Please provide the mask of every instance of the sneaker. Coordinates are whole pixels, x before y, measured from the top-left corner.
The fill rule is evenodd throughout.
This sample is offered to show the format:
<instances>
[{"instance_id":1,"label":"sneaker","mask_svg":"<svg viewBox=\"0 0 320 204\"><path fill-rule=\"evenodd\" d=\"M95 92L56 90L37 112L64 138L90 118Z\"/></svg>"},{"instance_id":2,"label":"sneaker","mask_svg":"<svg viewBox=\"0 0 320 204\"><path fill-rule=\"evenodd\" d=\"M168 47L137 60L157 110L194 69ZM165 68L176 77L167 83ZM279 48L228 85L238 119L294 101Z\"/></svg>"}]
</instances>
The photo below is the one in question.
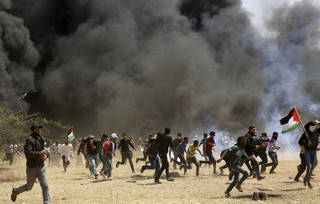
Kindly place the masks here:
<instances>
[{"instance_id":1,"label":"sneaker","mask_svg":"<svg viewBox=\"0 0 320 204\"><path fill-rule=\"evenodd\" d=\"M219 168L221 175L223 174L223 169L224 168L220 167Z\"/></svg>"},{"instance_id":2,"label":"sneaker","mask_svg":"<svg viewBox=\"0 0 320 204\"><path fill-rule=\"evenodd\" d=\"M296 178L295 177L294 181L299 182L300 180Z\"/></svg>"},{"instance_id":3,"label":"sneaker","mask_svg":"<svg viewBox=\"0 0 320 204\"><path fill-rule=\"evenodd\" d=\"M98 179L98 174L96 174L95 177L95 179Z\"/></svg>"},{"instance_id":4,"label":"sneaker","mask_svg":"<svg viewBox=\"0 0 320 204\"><path fill-rule=\"evenodd\" d=\"M172 181L170 182L174 181L174 178L170 177L165 178L168 180L166 181Z\"/></svg>"},{"instance_id":5,"label":"sneaker","mask_svg":"<svg viewBox=\"0 0 320 204\"><path fill-rule=\"evenodd\" d=\"M241 189L241 185L238 184L235 186L236 188L239 192L243 192L242 187Z\"/></svg>"},{"instance_id":6,"label":"sneaker","mask_svg":"<svg viewBox=\"0 0 320 204\"><path fill-rule=\"evenodd\" d=\"M155 183L160 184L162 183L158 180L160 179L155 179Z\"/></svg>"},{"instance_id":7,"label":"sneaker","mask_svg":"<svg viewBox=\"0 0 320 204\"><path fill-rule=\"evenodd\" d=\"M266 177L262 176L260 176L256 179L259 181L264 179Z\"/></svg>"},{"instance_id":8,"label":"sneaker","mask_svg":"<svg viewBox=\"0 0 320 204\"><path fill-rule=\"evenodd\" d=\"M140 171L142 174L144 172L145 168L143 166Z\"/></svg>"},{"instance_id":9,"label":"sneaker","mask_svg":"<svg viewBox=\"0 0 320 204\"><path fill-rule=\"evenodd\" d=\"M231 181L233 177L233 174L234 173L230 172L228 177L230 181Z\"/></svg>"},{"instance_id":10,"label":"sneaker","mask_svg":"<svg viewBox=\"0 0 320 204\"><path fill-rule=\"evenodd\" d=\"M12 202L15 202L17 198L17 194L15 192L16 188L14 188L12 189L11 198Z\"/></svg>"},{"instance_id":11,"label":"sneaker","mask_svg":"<svg viewBox=\"0 0 320 204\"><path fill-rule=\"evenodd\" d=\"M112 180L112 177L108 177L108 180Z\"/></svg>"},{"instance_id":12,"label":"sneaker","mask_svg":"<svg viewBox=\"0 0 320 204\"><path fill-rule=\"evenodd\" d=\"M309 182L308 181L308 186L309 188L313 188L312 184Z\"/></svg>"},{"instance_id":13,"label":"sneaker","mask_svg":"<svg viewBox=\"0 0 320 204\"><path fill-rule=\"evenodd\" d=\"M307 179L305 178L303 178L303 183L305 187L307 183Z\"/></svg>"},{"instance_id":14,"label":"sneaker","mask_svg":"<svg viewBox=\"0 0 320 204\"><path fill-rule=\"evenodd\" d=\"M99 173L104 177L102 178L106 179L106 176L103 171Z\"/></svg>"},{"instance_id":15,"label":"sneaker","mask_svg":"<svg viewBox=\"0 0 320 204\"><path fill-rule=\"evenodd\" d=\"M228 198L231 196L229 191L225 191L225 197Z\"/></svg>"},{"instance_id":16,"label":"sneaker","mask_svg":"<svg viewBox=\"0 0 320 204\"><path fill-rule=\"evenodd\" d=\"M184 169L184 164L181 164L179 168L180 171L183 167Z\"/></svg>"}]
</instances>

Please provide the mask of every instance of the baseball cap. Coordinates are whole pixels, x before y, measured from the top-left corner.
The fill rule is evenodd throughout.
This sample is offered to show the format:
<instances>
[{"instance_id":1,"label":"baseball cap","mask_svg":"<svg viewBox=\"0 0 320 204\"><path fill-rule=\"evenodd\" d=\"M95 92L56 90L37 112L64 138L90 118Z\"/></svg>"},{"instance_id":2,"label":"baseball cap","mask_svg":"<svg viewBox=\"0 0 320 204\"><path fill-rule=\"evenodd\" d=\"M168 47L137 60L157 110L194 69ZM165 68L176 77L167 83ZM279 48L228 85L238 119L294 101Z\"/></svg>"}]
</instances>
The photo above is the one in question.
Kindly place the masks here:
<instances>
[{"instance_id":1,"label":"baseball cap","mask_svg":"<svg viewBox=\"0 0 320 204\"><path fill-rule=\"evenodd\" d=\"M94 135L90 135L89 138L89 140L94 140Z\"/></svg>"},{"instance_id":2,"label":"baseball cap","mask_svg":"<svg viewBox=\"0 0 320 204\"><path fill-rule=\"evenodd\" d=\"M117 134L116 133L112 133L111 136L111 138L118 138Z\"/></svg>"},{"instance_id":3,"label":"baseball cap","mask_svg":"<svg viewBox=\"0 0 320 204\"><path fill-rule=\"evenodd\" d=\"M30 128L30 130L32 130L38 128L42 128L42 126L37 124L33 124Z\"/></svg>"}]
</instances>

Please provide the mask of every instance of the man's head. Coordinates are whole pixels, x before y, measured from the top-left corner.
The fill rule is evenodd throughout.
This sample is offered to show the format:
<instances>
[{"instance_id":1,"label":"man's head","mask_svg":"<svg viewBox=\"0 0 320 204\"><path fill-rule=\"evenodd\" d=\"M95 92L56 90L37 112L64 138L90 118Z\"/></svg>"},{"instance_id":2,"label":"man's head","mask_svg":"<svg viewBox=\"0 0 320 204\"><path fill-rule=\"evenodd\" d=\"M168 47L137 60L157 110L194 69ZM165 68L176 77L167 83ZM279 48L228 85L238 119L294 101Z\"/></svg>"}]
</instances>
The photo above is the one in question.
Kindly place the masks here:
<instances>
[{"instance_id":1,"label":"man's head","mask_svg":"<svg viewBox=\"0 0 320 204\"><path fill-rule=\"evenodd\" d=\"M215 137L215 133L216 132L212 131L209 133L211 138Z\"/></svg>"},{"instance_id":2,"label":"man's head","mask_svg":"<svg viewBox=\"0 0 320 204\"><path fill-rule=\"evenodd\" d=\"M149 140L153 138L153 135L151 134L149 134L148 139Z\"/></svg>"},{"instance_id":3,"label":"man's head","mask_svg":"<svg viewBox=\"0 0 320 204\"><path fill-rule=\"evenodd\" d=\"M65 145L68 145L69 143L69 141L67 139L65 142Z\"/></svg>"},{"instance_id":4,"label":"man's head","mask_svg":"<svg viewBox=\"0 0 320 204\"><path fill-rule=\"evenodd\" d=\"M106 141L108 138L109 137L105 134L103 134L101 138L101 141Z\"/></svg>"},{"instance_id":5,"label":"man's head","mask_svg":"<svg viewBox=\"0 0 320 204\"><path fill-rule=\"evenodd\" d=\"M123 133L122 136L123 139L127 139L127 134L125 133Z\"/></svg>"},{"instance_id":6,"label":"man's head","mask_svg":"<svg viewBox=\"0 0 320 204\"><path fill-rule=\"evenodd\" d=\"M254 126L250 126L249 128L249 132L253 134L256 134L256 128Z\"/></svg>"},{"instance_id":7,"label":"man's head","mask_svg":"<svg viewBox=\"0 0 320 204\"><path fill-rule=\"evenodd\" d=\"M177 137L182 137L182 135L183 134L179 133L178 132Z\"/></svg>"},{"instance_id":8,"label":"man's head","mask_svg":"<svg viewBox=\"0 0 320 204\"><path fill-rule=\"evenodd\" d=\"M273 137L276 141L278 138L278 132L273 132L272 138Z\"/></svg>"},{"instance_id":9,"label":"man's head","mask_svg":"<svg viewBox=\"0 0 320 204\"><path fill-rule=\"evenodd\" d=\"M263 132L261 135L262 138L266 139L267 137L267 133Z\"/></svg>"},{"instance_id":10,"label":"man's head","mask_svg":"<svg viewBox=\"0 0 320 204\"><path fill-rule=\"evenodd\" d=\"M112 133L111 136L110 141L115 142L117 138L118 138L116 133Z\"/></svg>"},{"instance_id":11,"label":"man's head","mask_svg":"<svg viewBox=\"0 0 320 204\"><path fill-rule=\"evenodd\" d=\"M246 138L243 136L239 136L237 139L237 145L241 148L245 148L247 141L246 143Z\"/></svg>"},{"instance_id":12,"label":"man's head","mask_svg":"<svg viewBox=\"0 0 320 204\"><path fill-rule=\"evenodd\" d=\"M197 141L196 139L193 144L195 147L198 147L199 143L198 139Z\"/></svg>"},{"instance_id":13,"label":"man's head","mask_svg":"<svg viewBox=\"0 0 320 204\"><path fill-rule=\"evenodd\" d=\"M170 128L165 128L165 134L170 134Z\"/></svg>"},{"instance_id":14,"label":"man's head","mask_svg":"<svg viewBox=\"0 0 320 204\"><path fill-rule=\"evenodd\" d=\"M37 124L33 124L30 128L31 132L37 134L41 134L41 130L42 126Z\"/></svg>"},{"instance_id":15,"label":"man's head","mask_svg":"<svg viewBox=\"0 0 320 204\"><path fill-rule=\"evenodd\" d=\"M184 137L183 142L184 140L184 144L188 144L189 140L189 138L188 137Z\"/></svg>"},{"instance_id":16,"label":"man's head","mask_svg":"<svg viewBox=\"0 0 320 204\"><path fill-rule=\"evenodd\" d=\"M208 134L206 133L204 133L204 138L207 138Z\"/></svg>"}]
</instances>

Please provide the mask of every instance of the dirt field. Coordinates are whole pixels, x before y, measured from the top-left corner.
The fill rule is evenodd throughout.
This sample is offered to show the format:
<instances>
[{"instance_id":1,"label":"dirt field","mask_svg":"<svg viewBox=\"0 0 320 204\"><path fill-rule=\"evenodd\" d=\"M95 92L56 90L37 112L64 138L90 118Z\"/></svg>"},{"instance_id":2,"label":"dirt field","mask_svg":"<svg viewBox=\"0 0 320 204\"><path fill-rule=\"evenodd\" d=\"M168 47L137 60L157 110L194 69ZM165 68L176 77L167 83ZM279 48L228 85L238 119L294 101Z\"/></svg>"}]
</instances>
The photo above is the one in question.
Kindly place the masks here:
<instances>
[{"instance_id":1,"label":"dirt field","mask_svg":"<svg viewBox=\"0 0 320 204\"><path fill-rule=\"evenodd\" d=\"M163 179L161 184L155 184L153 181L153 170L146 170L143 175L139 172L143 162L135 164L136 171L135 175L131 173L129 164L125 165L113 170L113 181L105 181L101 176L96 180L88 172L84 166L76 166L76 158L73 158L67 172L65 174L62 167L47 167L47 173L52 203L73 203L77 204L84 203L149 203L215 203L256 203L251 200L253 192L265 192L268 196L267 203L320 203L320 172L318 167L314 173L319 176L313 180L314 189L309 189L304 186L302 182L297 183L292 180L297 172L297 165L300 161L281 161L277 169L275 175L265 174L267 178L261 181L251 178L247 179L243 185L244 192L240 193L235 189L231 192L232 198L224 198L224 192L230 182L227 177L227 172L223 175L212 175L212 168L204 167L200 167L200 175L197 179L195 175L195 167L184 176L182 171L172 169L172 164L170 164L170 171L175 175L175 182L169 182ZM0 203L11 203L10 196L13 187L21 185L25 183L25 160L21 159L16 161L13 167L9 167L0 160ZM41 187L37 182L32 190L19 195L16 203L20 203L33 204L42 203ZM141 155L140 151L135 153L135 155ZM119 160L118 156L114 162ZM217 166L223 165L223 162ZM100 170L101 166L97 168Z\"/></svg>"}]
</instances>

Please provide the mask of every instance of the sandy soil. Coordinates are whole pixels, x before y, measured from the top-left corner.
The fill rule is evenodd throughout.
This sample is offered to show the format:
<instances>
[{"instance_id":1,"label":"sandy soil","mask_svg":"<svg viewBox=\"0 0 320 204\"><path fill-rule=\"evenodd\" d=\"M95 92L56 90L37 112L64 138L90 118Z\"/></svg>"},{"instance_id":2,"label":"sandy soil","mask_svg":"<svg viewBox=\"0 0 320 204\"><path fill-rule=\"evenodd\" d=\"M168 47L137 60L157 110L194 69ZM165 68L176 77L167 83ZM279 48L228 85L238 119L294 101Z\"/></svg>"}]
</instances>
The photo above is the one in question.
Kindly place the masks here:
<instances>
[{"instance_id":1,"label":"sandy soil","mask_svg":"<svg viewBox=\"0 0 320 204\"><path fill-rule=\"evenodd\" d=\"M313 180L314 189L309 189L304 186L302 182L297 183L292 180L297 172L297 165L300 161L281 161L277 169L275 175L265 174L267 178L261 181L251 178L247 179L243 185L244 192L240 193L235 189L231 192L232 198L224 198L224 192L230 182L227 176L228 171L223 175L217 174L212 176L212 168L204 167L200 167L200 175L197 179L195 175L195 167L184 176L182 171L172 169L172 164L170 164L170 170L175 176L175 182L169 182L163 179L161 184L154 184L153 179L154 170L146 170L143 175L139 172L143 162L135 164L136 171L135 175L131 173L129 164L125 165L113 170L113 181L105 181L101 176L96 181L83 166L76 166L76 158L72 158L68 171L65 174L62 167L47 167L47 173L52 203L74 203L76 204L85 203L181 203L253 203L258 202L251 200L253 192L265 192L268 196L267 203L320 203L320 172L318 167L314 173L319 176ZM21 159L16 161L13 167L9 167L0 161L0 203L11 203L10 196L13 187L21 185L25 183L25 160ZM26 204L42 203L41 189L39 183L36 183L31 191L19 195L16 203L28 203ZM141 152L136 152L135 155L141 156ZM114 162L119 160L118 156ZM217 166L223 165L223 162ZM101 166L97 168L100 170Z\"/></svg>"}]
</instances>

